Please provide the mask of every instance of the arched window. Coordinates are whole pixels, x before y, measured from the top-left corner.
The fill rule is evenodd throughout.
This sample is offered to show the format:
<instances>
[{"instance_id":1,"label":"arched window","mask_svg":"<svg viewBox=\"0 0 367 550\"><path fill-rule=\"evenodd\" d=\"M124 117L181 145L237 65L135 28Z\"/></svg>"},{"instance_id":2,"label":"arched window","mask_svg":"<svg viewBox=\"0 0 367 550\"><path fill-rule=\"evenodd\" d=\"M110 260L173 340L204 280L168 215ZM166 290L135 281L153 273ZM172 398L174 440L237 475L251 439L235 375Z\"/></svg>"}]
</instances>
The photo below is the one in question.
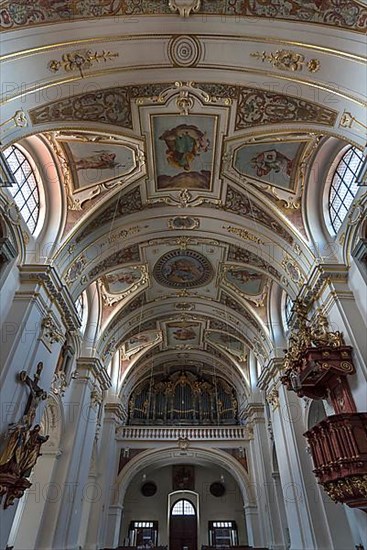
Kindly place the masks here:
<instances>
[{"instance_id":1,"label":"arched window","mask_svg":"<svg viewBox=\"0 0 367 550\"><path fill-rule=\"evenodd\" d=\"M329 201L328 205L331 224L335 232L338 232L347 214L353 200L358 190L358 184L357 177L365 160L365 158L361 151L354 147L350 147L344 154L338 164L332 178L329 194Z\"/></svg>"},{"instance_id":2,"label":"arched window","mask_svg":"<svg viewBox=\"0 0 367 550\"><path fill-rule=\"evenodd\" d=\"M183 499L178 501L174 504L174 505L172 509L172 515L177 515L194 516L195 514L195 510L193 505L190 501Z\"/></svg>"},{"instance_id":3,"label":"arched window","mask_svg":"<svg viewBox=\"0 0 367 550\"><path fill-rule=\"evenodd\" d=\"M35 172L25 154L17 147L13 145L4 150L3 154L9 166L14 178L14 183L8 188L24 220L33 235L36 228L39 217L40 205L40 197L38 185Z\"/></svg>"},{"instance_id":4,"label":"arched window","mask_svg":"<svg viewBox=\"0 0 367 550\"><path fill-rule=\"evenodd\" d=\"M285 328L288 329L292 312L293 301L292 300L288 294L286 294L284 306L284 314Z\"/></svg>"},{"instance_id":5,"label":"arched window","mask_svg":"<svg viewBox=\"0 0 367 550\"><path fill-rule=\"evenodd\" d=\"M83 291L76 300L75 303L76 308L79 318L81 322L81 326L80 329L81 333L84 333L86 327L88 315L88 302L87 297L85 291Z\"/></svg>"},{"instance_id":6,"label":"arched window","mask_svg":"<svg viewBox=\"0 0 367 550\"><path fill-rule=\"evenodd\" d=\"M76 298L75 304L78 315L81 320L83 319L85 305L84 294L83 292L82 295L81 293L77 299Z\"/></svg>"}]
</instances>

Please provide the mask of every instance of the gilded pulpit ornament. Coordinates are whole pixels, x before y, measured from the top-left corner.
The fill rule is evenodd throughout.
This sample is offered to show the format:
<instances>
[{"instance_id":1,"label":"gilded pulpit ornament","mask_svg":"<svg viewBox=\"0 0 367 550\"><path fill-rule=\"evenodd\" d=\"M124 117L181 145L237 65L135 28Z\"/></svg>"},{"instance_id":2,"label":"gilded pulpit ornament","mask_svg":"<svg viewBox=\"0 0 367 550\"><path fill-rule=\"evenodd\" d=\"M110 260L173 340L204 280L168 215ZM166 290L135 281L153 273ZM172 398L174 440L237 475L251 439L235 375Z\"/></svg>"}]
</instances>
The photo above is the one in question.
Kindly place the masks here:
<instances>
[{"instance_id":1,"label":"gilded pulpit ornament","mask_svg":"<svg viewBox=\"0 0 367 550\"><path fill-rule=\"evenodd\" d=\"M357 411L347 378L348 374L355 374L351 347L345 344L342 334L338 331L329 331L326 317L319 311L312 321L308 319L306 303L296 299L292 312L293 330L284 359L284 373L281 379L288 389L295 391L300 398L304 396L314 399L330 399L336 414L328 416L305 433L314 463L314 473L320 484L332 499L352 507L367 510L367 451L365 442L367 430L367 413Z\"/></svg>"},{"instance_id":2,"label":"gilded pulpit ornament","mask_svg":"<svg viewBox=\"0 0 367 550\"><path fill-rule=\"evenodd\" d=\"M181 17L188 17L191 12L197 12L200 8L201 0L169 0L168 4L170 9L174 12L178 11Z\"/></svg>"},{"instance_id":3,"label":"gilded pulpit ornament","mask_svg":"<svg viewBox=\"0 0 367 550\"><path fill-rule=\"evenodd\" d=\"M342 334L338 331L333 332L328 330L327 318L319 311L311 323L307 317L307 305L299 300L295 300L293 308L293 314L295 318L295 328L292 332L284 358L284 373L281 379L288 389L295 391L300 398L304 396L314 399L325 399L330 397L336 413L355 412L355 405L345 376L355 372L352 357L352 348L345 345Z\"/></svg>"},{"instance_id":4,"label":"gilded pulpit ornament","mask_svg":"<svg viewBox=\"0 0 367 550\"><path fill-rule=\"evenodd\" d=\"M32 426L39 403L47 397L46 392L40 388L38 384L43 365L40 361L37 366L33 381L24 370L19 373L19 380L28 386L30 393L23 416L18 422L10 425L7 433L4 439L0 455L0 500L5 496L3 507L5 509L13 504L15 499L23 496L25 490L32 485L28 479L37 461L42 444L48 440L49 436L44 436L40 434L41 427L37 423L32 429Z\"/></svg>"}]
</instances>

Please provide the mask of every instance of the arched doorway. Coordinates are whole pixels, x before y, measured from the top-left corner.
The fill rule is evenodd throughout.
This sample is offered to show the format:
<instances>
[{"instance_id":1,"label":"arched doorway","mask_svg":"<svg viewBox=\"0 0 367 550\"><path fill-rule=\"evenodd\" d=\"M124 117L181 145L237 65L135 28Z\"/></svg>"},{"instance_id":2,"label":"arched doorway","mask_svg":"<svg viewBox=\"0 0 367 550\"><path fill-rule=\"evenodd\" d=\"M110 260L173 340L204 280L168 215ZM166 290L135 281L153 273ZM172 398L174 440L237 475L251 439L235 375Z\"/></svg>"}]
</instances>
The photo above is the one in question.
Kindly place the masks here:
<instances>
[{"instance_id":1,"label":"arched doorway","mask_svg":"<svg viewBox=\"0 0 367 550\"><path fill-rule=\"evenodd\" d=\"M147 449L136 454L122 469L117 480L115 494L117 498L111 505L108 511L109 522L103 547L113 547L126 545L130 521L158 521L158 545L169 546L171 509L179 499L191 500L195 508L197 519L197 548L208 544L208 521L231 519L237 521L239 545L260 546L260 535L263 525L257 514L256 498L247 473L243 466L229 454L217 449L210 449L192 445L187 456L180 452L179 461L181 465L195 465L196 491L182 490L170 492L173 479L172 466L177 463L177 451L170 446L158 449ZM227 492L225 498L217 498L211 494L209 488L212 483L219 480L223 474ZM141 493L142 479L156 483L158 491L152 496L146 497ZM229 496L236 495L234 499ZM118 538L114 535L118 532Z\"/></svg>"},{"instance_id":2,"label":"arched doorway","mask_svg":"<svg viewBox=\"0 0 367 550\"><path fill-rule=\"evenodd\" d=\"M192 502L183 498L173 504L170 511L170 525L169 546L170 550L197 550L197 515L196 510Z\"/></svg>"}]
</instances>

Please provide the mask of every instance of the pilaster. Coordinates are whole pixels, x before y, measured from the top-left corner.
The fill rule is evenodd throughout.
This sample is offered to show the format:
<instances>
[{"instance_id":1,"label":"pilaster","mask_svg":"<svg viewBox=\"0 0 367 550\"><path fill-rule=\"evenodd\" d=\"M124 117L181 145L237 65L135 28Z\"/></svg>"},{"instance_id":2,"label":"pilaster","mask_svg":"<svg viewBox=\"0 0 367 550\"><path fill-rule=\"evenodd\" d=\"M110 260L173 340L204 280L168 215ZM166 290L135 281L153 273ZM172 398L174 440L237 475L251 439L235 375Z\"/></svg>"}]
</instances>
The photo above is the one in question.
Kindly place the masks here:
<instances>
[{"instance_id":1,"label":"pilaster","mask_svg":"<svg viewBox=\"0 0 367 550\"><path fill-rule=\"evenodd\" d=\"M100 445L97 460L97 475L96 482L100 491L101 497L92 504L87 533L85 549L92 550L108 546L105 540L108 536L107 527L109 512L109 508L112 503L113 491L115 479L117 475L118 459L119 458L116 445L116 428L126 420L125 410L119 402L109 402L104 405L104 415Z\"/></svg>"},{"instance_id":2,"label":"pilaster","mask_svg":"<svg viewBox=\"0 0 367 550\"><path fill-rule=\"evenodd\" d=\"M256 485L258 506L261 520L263 542L262 545L271 549L278 548L285 548L281 520L276 503L275 489L272 477L271 458L269 439L264 411L264 405L261 403L249 403L246 410L248 425L253 431L253 437L250 443L250 466L252 470L252 477L255 481Z\"/></svg>"},{"instance_id":3,"label":"pilaster","mask_svg":"<svg viewBox=\"0 0 367 550\"><path fill-rule=\"evenodd\" d=\"M74 550L77 546L84 498L88 498L87 492L90 488L87 483L97 423L98 411L103 399L103 391L108 388L110 381L105 369L97 358L78 358L76 368L72 382L65 395L65 430L63 436L64 445L62 457L58 462L58 467L53 480L60 488L60 498L50 503L45 510L39 532L37 543L37 547L41 549L54 549Z\"/></svg>"},{"instance_id":4,"label":"pilaster","mask_svg":"<svg viewBox=\"0 0 367 550\"><path fill-rule=\"evenodd\" d=\"M123 506L120 504L109 505L108 511L106 529L105 548L117 548L119 545L119 537L121 528L121 524L123 516Z\"/></svg>"},{"instance_id":5,"label":"pilaster","mask_svg":"<svg viewBox=\"0 0 367 550\"><path fill-rule=\"evenodd\" d=\"M19 382L20 370L32 380L38 364L42 364L39 385L47 394L50 390L56 364L67 327L77 328L79 322L77 317L73 318L74 306L66 288L62 286L55 270L49 266L27 266L19 268L20 283L0 332L1 342L0 346L1 362L0 383L3 396L0 413L0 434L5 435L10 424L18 422L24 413L29 396L29 389ZM17 505L17 503L8 510L2 512L1 547L6 546ZM39 400L34 424L40 423L45 405L45 401ZM64 311L59 305L64 302Z\"/></svg>"}]
</instances>

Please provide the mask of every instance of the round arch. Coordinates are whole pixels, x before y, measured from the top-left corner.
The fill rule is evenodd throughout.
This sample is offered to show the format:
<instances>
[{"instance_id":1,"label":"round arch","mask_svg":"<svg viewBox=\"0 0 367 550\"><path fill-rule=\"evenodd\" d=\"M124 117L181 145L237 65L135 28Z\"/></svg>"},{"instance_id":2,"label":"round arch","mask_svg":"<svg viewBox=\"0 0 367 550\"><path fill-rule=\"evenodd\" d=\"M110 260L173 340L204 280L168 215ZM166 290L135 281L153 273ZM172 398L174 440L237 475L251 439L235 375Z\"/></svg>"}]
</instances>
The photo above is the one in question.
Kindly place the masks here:
<instances>
[{"instance_id":1,"label":"round arch","mask_svg":"<svg viewBox=\"0 0 367 550\"><path fill-rule=\"evenodd\" d=\"M209 449L191 446L185 454L177 448L169 446L164 448L143 451L129 461L119 474L115 486L113 507L123 507L126 492L134 477L149 467L156 465L160 467L168 466L177 463L177 458L179 458L180 464L195 464L203 466L211 466L215 465L225 470L233 477L239 488L243 503L245 514L246 527L248 535L249 545L254 544L254 535L260 531L261 525L257 507L257 489L247 473L239 462L226 452L218 449ZM251 512L247 514L247 509Z\"/></svg>"},{"instance_id":2,"label":"round arch","mask_svg":"<svg viewBox=\"0 0 367 550\"><path fill-rule=\"evenodd\" d=\"M239 485L244 504L247 505L256 506L257 501L254 487L248 475L240 463L236 461L233 457L223 451L216 449L207 449L190 446L190 450L185 455L180 452L177 447L167 447L162 449L148 450L142 452L131 460L123 469L118 476L116 481L115 504L123 505L125 494L130 483L137 473L141 472L149 465L150 467L155 464L162 466L174 464L177 460L178 455L182 464L188 463L192 463L193 457L198 464L205 465L214 464L221 467L229 472Z\"/></svg>"}]
</instances>

